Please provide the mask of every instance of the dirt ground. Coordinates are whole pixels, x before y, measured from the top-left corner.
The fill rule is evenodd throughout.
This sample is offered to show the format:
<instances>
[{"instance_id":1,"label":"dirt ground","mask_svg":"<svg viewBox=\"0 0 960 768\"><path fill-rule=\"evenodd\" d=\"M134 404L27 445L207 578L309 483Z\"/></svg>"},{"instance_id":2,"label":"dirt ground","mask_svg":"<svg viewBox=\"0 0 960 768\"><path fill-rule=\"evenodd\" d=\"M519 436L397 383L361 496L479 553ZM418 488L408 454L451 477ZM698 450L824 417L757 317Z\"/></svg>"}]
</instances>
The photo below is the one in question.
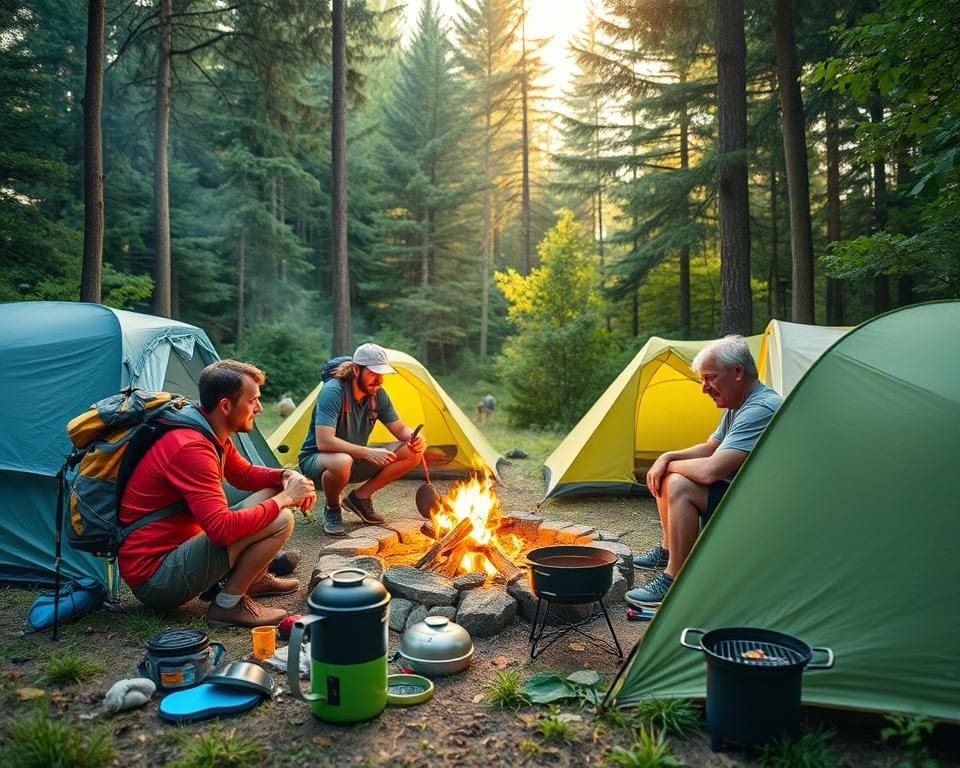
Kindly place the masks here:
<instances>
[{"instance_id":1,"label":"dirt ground","mask_svg":"<svg viewBox=\"0 0 960 768\"><path fill-rule=\"evenodd\" d=\"M583 766L602 764L614 746L630 747L636 736L630 728L599 720L592 711L562 705L557 713L571 717L574 744L546 742L534 726L537 718L552 714L546 707L525 706L518 710L493 709L484 698L485 684L503 669L519 671L523 678L540 671L567 673L582 669L597 670L609 684L620 666L615 656L583 646L574 636L560 641L532 662L529 657L529 625L520 620L496 638L475 638L475 655L470 669L458 675L436 679L433 700L408 709L390 706L373 721L342 727L315 720L307 706L286 693L246 714L179 727L168 725L157 718L157 697L142 709L93 722L112 731L118 766L160 766L182 759L186 743L202 734L218 733L241 737L260 746L260 752L242 764L399 766L424 765L480 767L532 765ZM101 611L67 625L56 647L48 633L18 637L34 592L10 589L0 592L0 703L0 742L8 741L11 718L30 712L37 702L22 701L18 689L32 686L45 691L40 703L56 718L90 729L86 716L95 711L106 690L116 680L134 675L147 637L163 628L164 617L146 621L129 591L122 594L123 607L134 615ZM621 533L623 541L636 550L650 546L660 534L655 507L649 499L591 499L553 501L540 510L544 517L566 519ZM894 766L902 755L879 740L881 718L813 712L811 722L840 730L830 744L846 766ZM504 510L535 512L544 487L536 467L520 460L506 467L498 492ZM43 671L50 657L66 648L102 662L104 671L73 687L44 685ZM695 736L669 738L674 754L690 766L757 765L756 758L741 752L710 753L705 727ZM300 613L305 607L305 587L320 547L328 540L317 522L299 522L290 546L303 549L304 558L298 573L304 586L295 597L272 598L269 602ZM376 495L377 508L389 517L409 516L418 481L402 481ZM647 624L627 621L623 603L609 607L615 630L626 654L637 643ZM228 659L244 658L250 651L249 631L229 628L208 631L211 638L225 643ZM165 619L169 627L201 626L206 604L196 600ZM960 765L953 747L954 730L937 739L935 754L941 766ZM397 650L400 636L391 632L389 652ZM277 684L286 689L286 679L275 674Z\"/></svg>"}]
</instances>

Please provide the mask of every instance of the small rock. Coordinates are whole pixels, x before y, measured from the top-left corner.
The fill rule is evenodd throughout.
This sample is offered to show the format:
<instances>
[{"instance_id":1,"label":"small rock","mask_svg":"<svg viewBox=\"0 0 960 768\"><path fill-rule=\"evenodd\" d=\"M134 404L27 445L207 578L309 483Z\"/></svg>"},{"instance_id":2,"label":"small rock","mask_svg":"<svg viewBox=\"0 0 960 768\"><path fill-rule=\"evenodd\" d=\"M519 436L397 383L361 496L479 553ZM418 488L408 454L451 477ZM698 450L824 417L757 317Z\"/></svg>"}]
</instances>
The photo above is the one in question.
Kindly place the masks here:
<instances>
[{"instance_id":1,"label":"small rock","mask_svg":"<svg viewBox=\"0 0 960 768\"><path fill-rule=\"evenodd\" d=\"M504 454L506 458L515 459L525 459L529 458L529 454L523 450L519 448L514 448Z\"/></svg>"},{"instance_id":2,"label":"small rock","mask_svg":"<svg viewBox=\"0 0 960 768\"><path fill-rule=\"evenodd\" d=\"M454 587L461 591L473 589L481 587L486 583L487 578L485 573L480 571L476 571L458 576L453 580Z\"/></svg>"},{"instance_id":3,"label":"small rock","mask_svg":"<svg viewBox=\"0 0 960 768\"><path fill-rule=\"evenodd\" d=\"M403 598L393 598L389 604L389 629L399 632L403 631L406 625L407 619L415 607L414 603Z\"/></svg>"},{"instance_id":4,"label":"small rock","mask_svg":"<svg viewBox=\"0 0 960 768\"><path fill-rule=\"evenodd\" d=\"M372 539L378 542L378 550L384 550L389 549L396 546L399 542L399 537L396 531L379 526L365 526L347 533L349 538L365 538Z\"/></svg>"},{"instance_id":5,"label":"small rock","mask_svg":"<svg viewBox=\"0 0 960 768\"><path fill-rule=\"evenodd\" d=\"M324 546L322 552L329 554L341 554L345 556L370 555L375 555L379 549L379 543L374 539L362 537L356 538L346 538L334 541Z\"/></svg>"},{"instance_id":6,"label":"small rock","mask_svg":"<svg viewBox=\"0 0 960 768\"><path fill-rule=\"evenodd\" d=\"M384 572L382 581L393 596L400 596L420 604L428 606L441 605L453 605L457 598L458 592L450 579L437 573L421 571L411 566L395 566Z\"/></svg>"},{"instance_id":7,"label":"small rock","mask_svg":"<svg viewBox=\"0 0 960 768\"><path fill-rule=\"evenodd\" d=\"M488 588L479 590L471 590L463 593L457 610L456 621L474 637L490 637L500 632L514 619L517 609L517 601L504 590Z\"/></svg>"}]
</instances>

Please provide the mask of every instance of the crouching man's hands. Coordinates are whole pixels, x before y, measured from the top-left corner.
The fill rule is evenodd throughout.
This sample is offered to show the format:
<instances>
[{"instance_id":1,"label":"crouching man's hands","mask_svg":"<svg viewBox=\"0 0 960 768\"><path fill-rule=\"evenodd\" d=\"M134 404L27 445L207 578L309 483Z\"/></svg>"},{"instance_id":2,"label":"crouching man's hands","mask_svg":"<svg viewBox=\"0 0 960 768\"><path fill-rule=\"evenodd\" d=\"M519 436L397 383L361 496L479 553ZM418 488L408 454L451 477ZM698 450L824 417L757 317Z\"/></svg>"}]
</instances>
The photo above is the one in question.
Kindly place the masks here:
<instances>
[{"instance_id":1,"label":"crouching man's hands","mask_svg":"<svg viewBox=\"0 0 960 768\"><path fill-rule=\"evenodd\" d=\"M282 494L288 497L290 504L285 506L295 506L308 513L316 503L316 491L313 481L295 470L285 470L283 474L283 489Z\"/></svg>"}]
</instances>

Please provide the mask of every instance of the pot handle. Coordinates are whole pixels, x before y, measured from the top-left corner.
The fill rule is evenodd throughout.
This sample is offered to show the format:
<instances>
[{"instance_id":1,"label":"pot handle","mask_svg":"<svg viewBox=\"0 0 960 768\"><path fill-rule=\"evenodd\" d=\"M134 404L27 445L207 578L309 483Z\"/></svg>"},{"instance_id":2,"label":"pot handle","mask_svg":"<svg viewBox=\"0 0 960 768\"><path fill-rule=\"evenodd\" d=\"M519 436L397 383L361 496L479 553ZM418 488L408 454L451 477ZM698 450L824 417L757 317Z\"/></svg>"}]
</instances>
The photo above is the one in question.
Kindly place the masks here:
<instances>
[{"instance_id":1,"label":"pot handle","mask_svg":"<svg viewBox=\"0 0 960 768\"><path fill-rule=\"evenodd\" d=\"M295 622L291 631L288 647L287 678L289 689L300 700L309 702L327 699L323 694L310 692L305 694L302 690L299 675L300 652L302 647L303 636L306 629L316 622L322 621L325 617L317 615L312 615L301 619Z\"/></svg>"},{"instance_id":2,"label":"pot handle","mask_svg":"<svg viewBox=\"0 0 960 768\"><path fill-rule=\"evenodd\" d=\"M809 662L806 669L810 670L817 669L828 669L833 667L834 661L834 655L832 649L825 647L811 647L811 658L813 653L821 652L826 654L826 660L822 662Z\"/></svg>"},{"instance_id":3,"label":"pot handle","mask_svg":"<svg viewBox=\"0 0 960 768\"><path fill-rule=\"evenodd\" d=\"M682 630L680 640L681 645L689 649L699 651L704 650L699 639L696 645L687 642L687 638L690 633L697 633L702 636L706 633L703 629L688 627Z\"/></svg>"},{"instance_id":4,"label":"pot handle","mask_svg":"<svg viewBox=\"0 0 960 768\"><path fill-rule=\"evenodd\" d=\"M219 664L220 660L225 652L225 648L222 643L214 641L210 643L210 646L213 650L213 658L212 663L214 667Z\"/></svg>"}]
</instances>

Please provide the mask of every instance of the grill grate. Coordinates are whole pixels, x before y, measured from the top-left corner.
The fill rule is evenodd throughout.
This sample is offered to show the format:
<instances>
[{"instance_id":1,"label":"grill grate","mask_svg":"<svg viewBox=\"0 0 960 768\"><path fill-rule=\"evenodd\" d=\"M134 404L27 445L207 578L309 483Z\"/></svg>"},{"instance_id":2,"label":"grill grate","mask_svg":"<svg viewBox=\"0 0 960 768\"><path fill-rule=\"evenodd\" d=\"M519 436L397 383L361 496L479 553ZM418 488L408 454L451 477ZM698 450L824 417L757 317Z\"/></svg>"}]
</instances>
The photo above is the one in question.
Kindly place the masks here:
<instances>
[{"instance_id":1,"label":"grill grate","mask_svg":"<svg viewBox=\"0 0 960 768\"><path fill-rule=\"evenodd\" d=\"M750 640L719 640L708 649L714 654L724 660L748 666L763 667L774 667L798 664L808 660L806 655L786 646L773 643ZM753 658L743 655L749 652L761 652L760 658Z\"/></svg>"}]
</instances>

